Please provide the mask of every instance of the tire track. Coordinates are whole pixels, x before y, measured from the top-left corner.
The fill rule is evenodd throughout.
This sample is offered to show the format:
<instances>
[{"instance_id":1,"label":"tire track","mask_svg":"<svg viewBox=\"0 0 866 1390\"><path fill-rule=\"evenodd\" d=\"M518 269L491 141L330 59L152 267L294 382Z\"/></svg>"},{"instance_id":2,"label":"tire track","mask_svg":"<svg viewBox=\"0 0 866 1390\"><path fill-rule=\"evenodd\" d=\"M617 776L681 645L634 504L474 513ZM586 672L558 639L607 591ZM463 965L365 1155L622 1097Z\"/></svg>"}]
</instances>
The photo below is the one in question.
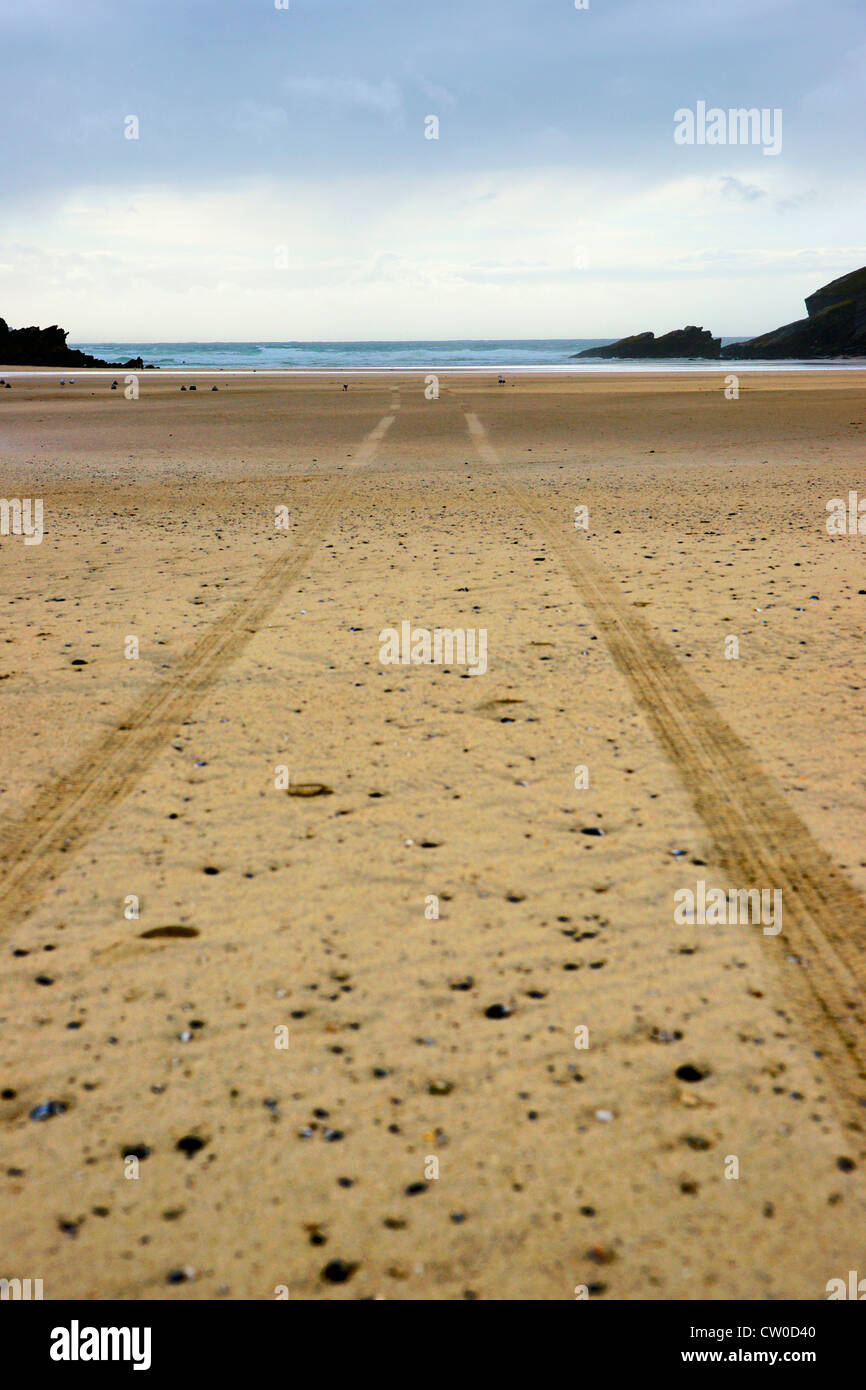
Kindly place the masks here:
<instances>
[{"instance_id":1,"label":"tire track","mask_svg":"<svg viewBox=\"0 0 866 1390\"><path fill-rule=\"evenodd\" d=\"M733 886L781 888L783 930L775 937L766 937L785 991L797 1005L813 1043L849 1105L866 1105L866 1033L864 1029L864 992L866 988L866 903L788 803L782 789L761 767L748 745L736 734L672 652L622 596L618 585L588 554L588 544L557 524L526 488L512 484L478 417L468 412L466 421L481 458L497 470L505 491L544 538L577 589L664 752L679 773Z\"/></svg>"},{"instance_id":2,"label":"tire track","mask_svg":"<svg viewBox=\"0 0 866 1390\"><path fill-rule=\"evenodd\" d=\"M0 849L0 931L29 916L71 856L102 822L111 806L131 790L175 731L240 654L328 532L352 488L348 474L337 478L314 507L301 546L275 559L264 571L253 592L235 601L180 658L175 669L162 679L57 782L41 790L24 813L6 829ZM365 437L352 461L353 470L368 464L396 418L400 398L392 394L390 410Z\"/></svg>"}]
</instances>

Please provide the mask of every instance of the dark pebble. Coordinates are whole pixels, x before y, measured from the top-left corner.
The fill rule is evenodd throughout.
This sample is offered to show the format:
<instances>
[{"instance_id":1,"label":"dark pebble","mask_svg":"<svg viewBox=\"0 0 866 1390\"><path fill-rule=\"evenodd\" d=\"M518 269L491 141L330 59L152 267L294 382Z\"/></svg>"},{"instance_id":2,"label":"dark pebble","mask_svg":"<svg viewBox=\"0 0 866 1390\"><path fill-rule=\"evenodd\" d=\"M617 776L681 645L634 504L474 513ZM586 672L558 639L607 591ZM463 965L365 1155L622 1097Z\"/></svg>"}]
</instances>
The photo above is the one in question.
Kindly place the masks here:
<instances>
[{"instance_id":1,"label":"dark pebble","mask_svg":"<svg viewBox=\"0 0 866 1390\"><path fill-rule=\"evenodd\" d=\"M30 1120L40 1121L66 1112L67 1107L63 1102L52 1100L36 1106L29 1114Z\"/></svg>"},{"instance_id":2,"label":"dark pebble","mask_svg":"<svg viewBox=\"0 0 866 1390\"><path fill-rule=\"evenodd\" d=\"M493 1020L503 1019L510 1016L512 1012L511 1008L502 1004L493 1004L484 1011L486 1017Z\"/></svg>"},{"instance_id":3,"label":"dark pebble","mask_svg":"<svg viewBox=\"0 0 866 1390\"><path fill-rule=\"evenodd\" d=\"M675 1074L678 1079L687 1082L698 1082L704 1079L708 1072L699 1069L689 1064L684 1064L677 1069Z\"/></svg>"},{"instance_id":4,"label":"dark pebble","mask_svg":"<svg viewBox=\"0 0 866 1390\"><path fill-rule=\"evenodd\" d=\"M355 1262L348 1262L338 1259L328 1263L321 1272L321 1278L329 1282L340 1283L348 1281L360 1266Z\"/></svg>"},{"instance_id":5,"label":"dark pebble","mask_svg":"<svg viewBox=\"0 0 866 1390\"><path fill-rule=\"evenodd\" d=\"M175 1146L177 1150L186 1153L188 1158L203 1148L207 1141L193 1135L188 1135L181 1138Z\"/></svg>"},{"instance_id":6,"label":"dark pebble","mask_svg":"<svg viewBox=\"0 0 866 1390\"><path fill-rule=\"evenodd\" d=\"M139 934L141 939L178 939L193 938L199 936L199 930L193 927L172 924L149 929Z\"/></svg>"}]
</instances>

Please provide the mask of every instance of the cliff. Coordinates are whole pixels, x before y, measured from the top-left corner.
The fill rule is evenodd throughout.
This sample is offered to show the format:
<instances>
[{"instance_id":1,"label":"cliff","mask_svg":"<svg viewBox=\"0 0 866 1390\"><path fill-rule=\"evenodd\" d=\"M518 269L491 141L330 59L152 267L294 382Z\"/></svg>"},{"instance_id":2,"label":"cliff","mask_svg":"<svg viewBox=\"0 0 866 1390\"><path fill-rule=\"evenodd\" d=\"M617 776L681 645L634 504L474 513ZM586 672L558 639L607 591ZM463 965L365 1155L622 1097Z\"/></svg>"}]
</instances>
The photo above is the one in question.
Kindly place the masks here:
<instances>
[{"instance_id":1,"label":"cliff","mask_svg":"<svg viewBox=\"0 0 866 1390\"><path fill-rule=\"evenodd\" d=\"M722 351L722 357L730 359L767 359L786 358L807 359L858 356L866 356L866 266L829 283L805 299L808 317L782 326L752 339L726 346Z\"/></svg>"},{"instance_id":2,"label":"cliff","mask_svg":"<svg viewBox=\"0 0 866 1390\"><path fill-rule=\"evenodd\" d=\"M143 369L144 365L142 358L131 359L125 363L107 362L77 350L69 348L66 343L67 331L54 324L46 329L32 326L11 330L4 319L0 318L0 366L94 367L118 369L125 367Z\"/></svg>"},{"instance_id":3,"label":"cliff","mask_svg":"<svg viewBox=\"0 0 866 1390\"><path fill-rule=\"evenodd\" d=\"M572 355L572 359L600 358L639 359L688 358L719 359L721 339L711 337L711 333L701 327L688 326L683 329L669 332L656 338L653 332L645 332L627 337L607 346L587 349Z\"/></svg>"}]
</instances>

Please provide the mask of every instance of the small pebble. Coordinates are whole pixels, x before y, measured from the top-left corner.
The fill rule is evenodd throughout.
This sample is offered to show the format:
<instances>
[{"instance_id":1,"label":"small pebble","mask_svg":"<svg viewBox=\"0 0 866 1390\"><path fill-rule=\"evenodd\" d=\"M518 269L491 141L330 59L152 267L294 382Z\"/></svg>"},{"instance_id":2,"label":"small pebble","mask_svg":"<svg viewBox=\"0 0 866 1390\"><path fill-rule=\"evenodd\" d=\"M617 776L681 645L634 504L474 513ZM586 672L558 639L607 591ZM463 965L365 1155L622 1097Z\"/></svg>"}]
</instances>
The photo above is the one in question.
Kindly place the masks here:
<instances>
[{"instance_id":1,"label":"small pebble","mask_svg":"<svg viewBox=\"0 0 866 1390\"><path fill-rule=\"evenodd\" d=\"M493 1020L503 1019L510 1016L512 1012L511 1008L503 1004L493 1004L484 1011L486 1017Z\"/></svg>"},{"instance_id":2,"label":"small pebble","mask_svg":"<svg viewBox=\"0 0 866 1390\"><path fill-rule=\"evenodd\" d=\"M41 1121L57 1115L65 1113L67 1108L63 1102L53 1100L40 1104L30 1111L29 1118L35 1121Z\"/></svg>"},{"instance_id":3,"label":"small pebble","mask_svg":"<svg viewBox=\"0 0 866 1390\"><path fill-rule=\"evenodd\" d=\"M337 1259L328 1263L321 1272L321 1278L329 1282L340 1283L348 1281L358 1269L358 1264L354 1262L347 1262L341 1259Z\"/></svg>"},{"instance_id":4,"label":"small pebble","mask_svg":"<svg viewBox=\"0 0 866 1390\"><path fill-rule=\"evenodd\" d=\"M678 1079L687 1082L698 1082L704 1079L707 1073L692 1065L685 1064L676 1070L675 1074Z\"/></svg>"}]
</instances>

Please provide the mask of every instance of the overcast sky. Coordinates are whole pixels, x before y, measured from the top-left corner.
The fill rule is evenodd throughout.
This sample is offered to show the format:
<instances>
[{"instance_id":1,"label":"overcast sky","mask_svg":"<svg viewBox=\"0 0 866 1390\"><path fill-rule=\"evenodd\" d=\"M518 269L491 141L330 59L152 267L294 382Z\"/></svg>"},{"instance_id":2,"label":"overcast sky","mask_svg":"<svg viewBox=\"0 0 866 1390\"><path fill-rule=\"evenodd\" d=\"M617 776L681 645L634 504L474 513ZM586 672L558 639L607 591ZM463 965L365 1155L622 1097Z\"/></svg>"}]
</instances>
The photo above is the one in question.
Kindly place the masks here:
<instances>
[{"instance_id":1,"label":"overcast sky","mask_svg":"<svg viewBox=\"0 0 866 1390\"><path fill-rule=\"evenodd\" d=\"M852 0L589 0L588 10L564 0L296 0L284 11L268 0L0 0L0 314L12 325L61 322L73 340L328 339L604 336L697 323L723 334L757 333L801 316L803 295L866 261L865 118L866 2ZM676 144L674 112L707 107L782 110L782 152L766 156L761 145ZM438 140L424 137L430 115L439 118Z\"/></svg>"}]
</instances>

